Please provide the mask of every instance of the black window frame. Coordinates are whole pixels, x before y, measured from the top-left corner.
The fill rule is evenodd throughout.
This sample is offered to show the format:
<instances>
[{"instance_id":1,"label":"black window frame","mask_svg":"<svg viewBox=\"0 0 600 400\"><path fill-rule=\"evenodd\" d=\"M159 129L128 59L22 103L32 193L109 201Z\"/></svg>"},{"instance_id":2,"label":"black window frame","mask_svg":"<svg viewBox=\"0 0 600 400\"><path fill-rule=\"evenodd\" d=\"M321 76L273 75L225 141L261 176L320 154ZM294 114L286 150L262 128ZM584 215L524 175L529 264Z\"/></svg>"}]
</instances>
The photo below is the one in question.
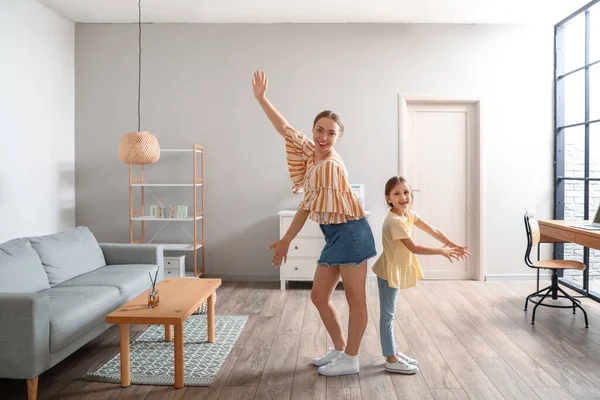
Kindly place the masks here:
<instances>
[{"instance_id":1,"label":"black window frame","mask_svg":"<svg viewBox=\"0 0 600 400\"><path fill-rule=\"evenodd\" d=\"M600 178L590 178L590 126L594 124L600 125L600 119L590 120L590 67L600 64L600 60L590 60L590 27L591 23L590 10L593 6L600 2L600 0L593 0L559 22L554 27L554 139L555 143L554 160L554 176L555 180L554 197L554 218L559 220L564 219L565 204L564 199L564 187L566 182L575 181L583 181L584 189L584 219L589 219L590 182L596 181L600 182ZM568 22L581 15L583 12L585 20L585 32L582 38L585 42L585 60L584 65L573 70L565 71L563 52L565 47L564 38L564 28ZM584 121L569 124L565 126L564 111L564 77L583 70L585 75L584 104ZM565 129L583 125L585 138L584 161L584 177L565 177L565 140L564 135ZM564 278L559 278L562 284L600 303L600 294L589 293L589 267L583 271L583 285L580 286ZM554 246L554 259L564 259L564 244L557 242ZM589 266L589 248L584 246L583 257L583 262ZM600 13L600 4L593 10Z\"/></svg>"}]
</instances>

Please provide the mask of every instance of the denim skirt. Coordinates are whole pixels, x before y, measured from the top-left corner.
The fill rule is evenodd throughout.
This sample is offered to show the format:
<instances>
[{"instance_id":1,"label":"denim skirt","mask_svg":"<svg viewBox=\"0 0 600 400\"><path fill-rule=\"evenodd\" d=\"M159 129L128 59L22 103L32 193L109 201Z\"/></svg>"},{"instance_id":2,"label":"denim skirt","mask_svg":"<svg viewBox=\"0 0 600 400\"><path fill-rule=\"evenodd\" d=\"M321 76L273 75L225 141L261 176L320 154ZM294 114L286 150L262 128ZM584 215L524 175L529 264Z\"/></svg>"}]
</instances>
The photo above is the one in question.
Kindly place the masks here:
<instances>
[{"instance_id":1,"label":"denim skirt","mask_svg":"<svg viewBox=\"0 0 600 400\"><path fill-rule=\"evenodd\" d=\"M377 254L373 234L370 226L364 217L358 220L351 220L345 223L337 224L320 224L320 228L324 235L326 243L322 251L317 265L335 266L336 265L358 265Z\"/></svg>"}]
</instances>

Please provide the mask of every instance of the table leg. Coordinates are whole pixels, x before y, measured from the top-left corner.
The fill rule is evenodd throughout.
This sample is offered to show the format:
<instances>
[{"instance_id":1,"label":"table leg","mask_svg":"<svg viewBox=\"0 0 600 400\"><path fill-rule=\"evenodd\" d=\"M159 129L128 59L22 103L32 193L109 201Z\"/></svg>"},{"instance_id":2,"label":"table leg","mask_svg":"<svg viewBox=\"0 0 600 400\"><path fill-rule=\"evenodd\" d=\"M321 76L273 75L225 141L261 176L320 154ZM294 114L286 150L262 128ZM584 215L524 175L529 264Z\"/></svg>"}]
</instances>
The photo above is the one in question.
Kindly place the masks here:
<instances>
[{"instance_id":1,"label":"table leg","mask_svg":"<svg viewBox=\"0 0 600 400\"><path fill-rule=\"evenodd\" d=\"M214 292L207 298L207 326L208 342L215 343L215 311Z\"/></svg>"},{"instance_id":2,"label":"table leg","mask_svg":"<svg viewBox=\"0 0 600 400\"><path fill-rule=\"evenodd\" d=\"M129 324L120 324L120 365L121 383L121 387L128 387L130 384L130 358L129 335Z\"/></svg>"},{"instance_id":3,"label":"table leg","mask_svg":"<svg viewBox=\"0 0 600 400\"><path fill-rule=\"evenodd\" d=\"M175 380L174 384L175 388L182 388L184 385L184 349L183 342L184 344L183 329L183 323L179 323L174 326L175 335L174 344L174 352L175 350L174 359Z\"/></svg>"},{"instance_id":4,"label":"table leg","mask_svg":"<svg viewBox=\"0 0 600 400\"><path fill-rule=\"evenodd\" d=\"M171 341L172 339L172 325L165 325L165 341Z\"/></svg>"}]
</instances>

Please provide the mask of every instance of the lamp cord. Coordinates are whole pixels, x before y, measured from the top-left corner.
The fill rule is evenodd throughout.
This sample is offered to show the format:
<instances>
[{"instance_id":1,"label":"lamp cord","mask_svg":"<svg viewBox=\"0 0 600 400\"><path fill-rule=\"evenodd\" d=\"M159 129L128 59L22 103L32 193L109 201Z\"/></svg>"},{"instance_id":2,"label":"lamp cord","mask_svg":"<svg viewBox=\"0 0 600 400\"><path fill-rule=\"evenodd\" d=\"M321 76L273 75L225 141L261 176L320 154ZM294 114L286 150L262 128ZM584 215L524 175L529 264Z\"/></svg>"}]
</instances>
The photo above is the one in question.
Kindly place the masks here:
<instances>
[{"instance_id":1,"label":"lamp cord","mask_svg":"<svg viewBox=\"0 0 600 400\"><path fill-rule=\"evenodd\" d=\"M142 54L141 43L141 0L138 0L138 44L139 48L138 65L138 129L138 133L141 129L140 124L141 119L140 115L141 89L141 58Z\"/></svg>"}]
</instances>

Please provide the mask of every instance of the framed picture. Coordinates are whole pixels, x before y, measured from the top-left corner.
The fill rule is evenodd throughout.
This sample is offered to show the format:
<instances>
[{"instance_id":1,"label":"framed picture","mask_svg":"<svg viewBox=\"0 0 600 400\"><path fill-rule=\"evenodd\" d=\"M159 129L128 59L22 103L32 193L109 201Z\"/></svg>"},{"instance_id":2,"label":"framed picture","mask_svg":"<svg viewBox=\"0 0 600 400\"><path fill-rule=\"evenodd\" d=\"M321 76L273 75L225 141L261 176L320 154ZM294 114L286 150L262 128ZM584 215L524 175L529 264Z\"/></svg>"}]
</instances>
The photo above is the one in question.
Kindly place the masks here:
<instances>
[{"instance_id":1,"label":"framed picture","mask_svg":"<svg viewBox=\"0 0 600 400\"><path fill-rule=\"evenodd\" d=\"M351 189L353 193L358 199L364 210L365 206L365 185L363 184L351 184Z\"/></svg>"}]
</instances>

